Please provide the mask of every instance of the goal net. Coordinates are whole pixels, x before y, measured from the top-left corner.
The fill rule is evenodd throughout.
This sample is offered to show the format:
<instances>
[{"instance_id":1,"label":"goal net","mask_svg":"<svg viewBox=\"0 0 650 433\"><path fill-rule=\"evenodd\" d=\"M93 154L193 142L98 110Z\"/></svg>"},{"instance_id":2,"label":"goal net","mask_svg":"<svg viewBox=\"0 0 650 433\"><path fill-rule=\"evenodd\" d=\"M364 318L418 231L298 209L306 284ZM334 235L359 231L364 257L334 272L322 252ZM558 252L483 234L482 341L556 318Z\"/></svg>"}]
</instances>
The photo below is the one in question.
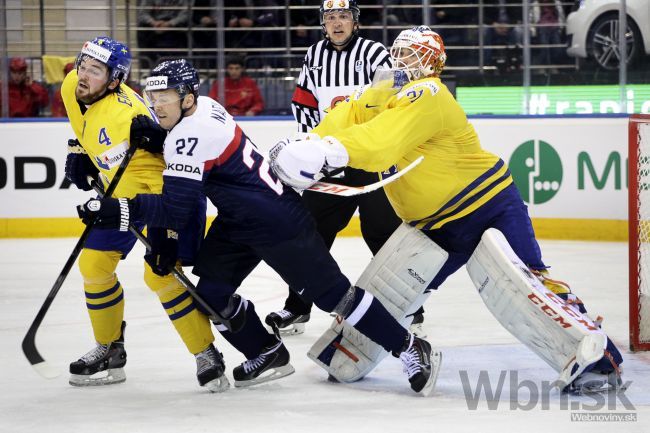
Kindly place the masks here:
<instances>
[{"instance_id":1,"label":"goal net","mask_svg":"<svg viewBox=\"0 0 650 433\"><path fill-rule=\"evenodd\" d=\"M632 351L650 350L650 115L632 115L629 120L628 136L629 156L629 275L630 347Z\"/></svg>"}]
</instances>

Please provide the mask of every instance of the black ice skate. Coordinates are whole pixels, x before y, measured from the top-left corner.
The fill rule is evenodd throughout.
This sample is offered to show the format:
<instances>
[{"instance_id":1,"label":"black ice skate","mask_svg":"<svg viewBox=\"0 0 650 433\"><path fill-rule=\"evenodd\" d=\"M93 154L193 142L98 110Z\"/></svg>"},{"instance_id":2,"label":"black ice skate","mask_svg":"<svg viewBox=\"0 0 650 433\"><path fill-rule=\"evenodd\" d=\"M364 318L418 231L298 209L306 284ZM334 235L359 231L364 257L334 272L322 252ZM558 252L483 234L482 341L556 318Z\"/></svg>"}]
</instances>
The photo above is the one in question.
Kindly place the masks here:
<instances>
[{"instance_id":1,"label":"black ice skate","mask_svg":"<svg viewBox=\"0 0 650 433\"><path fill-rule=\"evenodd\" d=\"M411 334L408 334L403 351L398 355L404 366L404 371L407 375L412 389L424 396L430 395L434 388L440 368L442 355L440 351L434 350L428 342Z\"/></svg>"},{"instance_id":2,"label":"black ice skate","mask_svg":"<svg viewBox=\"0 0 650 433\"><path fill-rule=\"evenodd\" d=\"M200 386L207 388L210 391L216 393L225 391L229 388L230 384L225 374L225 364L222 354L218 352L211 343L205 350L195 355L197 366L197 376Z\"/></svg>"},{"instance_id":3,"label":"black ice skate","mask_svg":"<svg viewBox=\"0 0 650 433\"><path fill-rule=\"evenodd\" d=\"M121 333L119 339L107 345L97 343L97 346L78 360L70 364L70 375L69 383L74 386L90 386L105 385L124 382L126 378L123 368L125 366L127 356L124 347L124 331L126 324L123 320L121 327Z\"/></svg>"},{"instance_id":4,"label":"black ice skate","mask_svg":"<svg viewBox=\"0 0 650 433\"><path fill-rule=\"evenodd\" d=\"M271 327L277 329L280 335L286 336L289 335L295 335L304 333L305 323L309 321L310 317L310 314L296 314L288 310L283 309L276 312L272 312L266 316L265 323Z\"/></svg>"},{"instance_id":5,"label":"black ice skate","mask_svg":"<svg viewBox=\"0 0 650 433\"><path fill-rule=\"evenodd\" d=\"M235 387L245 387L258 384L277 379L291 374L295 371L289 362L290 358L289 352L281 341L279 341L263 349L262 354L255 358L244 362L233 370L234 381Z\"/></svg>"}]
</instances>

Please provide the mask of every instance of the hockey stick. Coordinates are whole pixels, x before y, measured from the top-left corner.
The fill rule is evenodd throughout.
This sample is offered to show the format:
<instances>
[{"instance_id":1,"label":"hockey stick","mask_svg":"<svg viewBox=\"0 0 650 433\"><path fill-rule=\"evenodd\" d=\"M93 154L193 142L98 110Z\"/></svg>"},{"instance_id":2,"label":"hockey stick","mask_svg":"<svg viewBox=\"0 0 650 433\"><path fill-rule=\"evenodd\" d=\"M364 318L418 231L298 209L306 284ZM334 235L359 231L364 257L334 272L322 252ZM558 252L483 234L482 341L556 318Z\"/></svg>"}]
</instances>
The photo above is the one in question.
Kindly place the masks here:
<instances>
[{"instance_id":1,"label":"hockey stick","mask_svg":"<svg viewBox=\"0 0 650 433\"><path fill-rule=\"evenodd\" d=\"M209 318L214 322L222 323L230 332L233 329L229 320L222 317L199 295L193 283L187 278L183 272L172 266L170 272L178 281L202 307L209 313ZM132 224L129 224L129 231L145 246L147 250L151 250L151 246L142 232ZM100 197L103 195L103 191L100 185L91 178L88 179L90 184Z\"/></svg>"},{"instance_id":2,"label":"hockey stick","mask_svg":"<svg viewBox=\"0 0 650 433\"><path fill-rule=\"evenodd\" d=\"M360 187L343 185L326 182L317 182L305 190L341 196L354 196L367 193L379 189L388 184L396 180L408 172L421 163L425 156L420 156L406 167L392 175L378 182L363 186Z\"/></svg>"},{"instance_id":3,"label":"hockey stick","mask_svg":"<svg viewBox=\"0 0 650 433\"><path fill-rule=\"evenodd\" d=\"M51 289L26 334L22 342L22 350L32 367L42 376L49 379L59 376L57 370L44 360L37 348L35 342L36 334L48 310L80 253L88 236L94 224L94 220L87 225ZM138 147L131 144L106 191L106 196L111 196L115 190L131 159Z\"/></svg>"}]
</instances>

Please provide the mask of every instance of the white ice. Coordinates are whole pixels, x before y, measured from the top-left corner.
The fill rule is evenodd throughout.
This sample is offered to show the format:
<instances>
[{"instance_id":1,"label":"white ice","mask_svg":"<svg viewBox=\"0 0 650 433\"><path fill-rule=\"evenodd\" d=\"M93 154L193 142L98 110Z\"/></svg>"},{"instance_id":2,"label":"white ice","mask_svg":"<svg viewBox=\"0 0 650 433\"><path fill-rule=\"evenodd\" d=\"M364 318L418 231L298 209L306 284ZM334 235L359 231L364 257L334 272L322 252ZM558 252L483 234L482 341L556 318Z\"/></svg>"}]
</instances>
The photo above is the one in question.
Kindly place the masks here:
<instances>
[{"instance_id":1,"label":"white ice","mask_svg":"<svg viewBox=\"0 0 650 433\"><path fill-rule=\"evenodd\" d=\"M67 365L94 346L78 270L75 265L54 302L38 334L37 345L42 355L62 373L57 379L46 380L34 373L19 348L22 338L49 291L77 239L36 239L32 240L0 240L0 432L126 432L356 432L594 432L650 432L650 354L630 354L628 348L627 244L621 243L601 243L541 241L542 250L555 278L568 281L592 312L605 317L604 327L624 353L624 380L632 382L623 400L611 398L610 407L589 397L572 397L568 404L555 390L543 401L531 401L525 384L539 386L556 378L556 373L502 328L484 306L463 269L449 279L438 292L432 294L426 304L425 328L430 342L443 350L443 365L435 392L430 398L420 398L411 391L399 361L389 356L372 374L358 383L345 385L327 382L325 373L306 357L306 351L332 320L327 314L315 310L304 334L285 338L297 373L280 380L249 389L232 389L222 394L211 394L197 386L194 357L187 353L156 298L143 284L140 246L118 267L118 275L125 289L126 311L127 382L118 385L90 388L73 388L67 384ZM261 317L282 306L286 292L285 284L264 264L247 279L239 292L254 302ZM360 274L371 256L360 238L338 238L332 252L346 274L354 281ZM571 422L574 413L636 415L636 422ZM502 374L505 381L501 395L488 400L484 391L476 402L472 396L481 370L488 377L494 393ZM217 335L217 346L224 352L229 374L244 359Z\"/></svg>"}]
</instances>

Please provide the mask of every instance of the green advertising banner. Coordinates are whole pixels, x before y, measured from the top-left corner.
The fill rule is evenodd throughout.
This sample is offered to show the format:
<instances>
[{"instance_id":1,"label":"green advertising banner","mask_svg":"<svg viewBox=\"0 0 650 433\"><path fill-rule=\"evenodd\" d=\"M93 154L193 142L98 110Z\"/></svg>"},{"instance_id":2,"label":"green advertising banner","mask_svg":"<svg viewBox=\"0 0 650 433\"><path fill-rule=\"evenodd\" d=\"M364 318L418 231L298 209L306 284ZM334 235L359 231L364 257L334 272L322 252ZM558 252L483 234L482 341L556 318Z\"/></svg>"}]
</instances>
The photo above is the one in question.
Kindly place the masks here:
<instances>
[{"instance_id":1,"label":"green advertising banner","mask_svg":"<svg viewBox=\"0 0 650 433\"><path fill-rule=\"evenodd\" d=\"M596 85L592 86L530 86L529 105L529 114L534 115L623 113L650 113L650 85L630 85L626 86L625 110L621 110L620 89L619 85ZM485 114L502 115L517 115L526 114L524 87L457 87L457 99L468 115L476 115Z\"/></svg>"}]
</instances>

